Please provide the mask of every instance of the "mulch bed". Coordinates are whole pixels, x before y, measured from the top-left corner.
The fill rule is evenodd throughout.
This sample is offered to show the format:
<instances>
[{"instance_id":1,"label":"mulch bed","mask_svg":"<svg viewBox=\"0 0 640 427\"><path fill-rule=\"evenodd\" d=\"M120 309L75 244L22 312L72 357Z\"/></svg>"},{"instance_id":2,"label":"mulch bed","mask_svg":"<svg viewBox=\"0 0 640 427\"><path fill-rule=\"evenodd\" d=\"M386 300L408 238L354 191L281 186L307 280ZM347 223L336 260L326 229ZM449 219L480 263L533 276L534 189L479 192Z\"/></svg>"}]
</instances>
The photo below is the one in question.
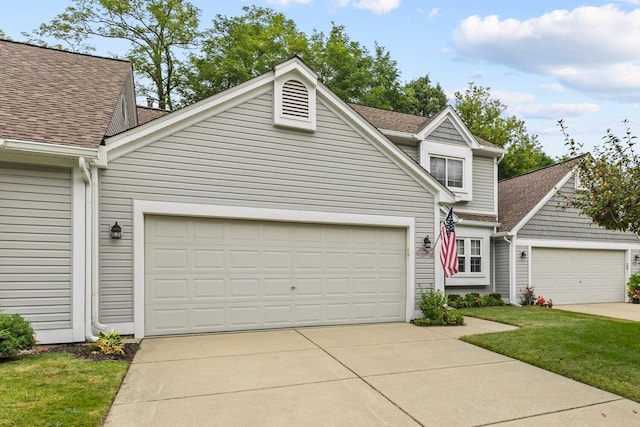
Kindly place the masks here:
<instances>
[{"instance_id":1,"label":"mulch bed","mask_svg":"<svg viewBox=\"0 0 640 427\"><path fill-rule=\"evenodd\" d=\"M69 353L80 359L86 359L94 361L121 360L131 363L140 346L138 342L124 343L124 355L105 355L94 349L90 343L76 343L53 345L39 346L34 349L34 353L40 353L44 352L51 353Z\"/></svg>"}]
</instances>

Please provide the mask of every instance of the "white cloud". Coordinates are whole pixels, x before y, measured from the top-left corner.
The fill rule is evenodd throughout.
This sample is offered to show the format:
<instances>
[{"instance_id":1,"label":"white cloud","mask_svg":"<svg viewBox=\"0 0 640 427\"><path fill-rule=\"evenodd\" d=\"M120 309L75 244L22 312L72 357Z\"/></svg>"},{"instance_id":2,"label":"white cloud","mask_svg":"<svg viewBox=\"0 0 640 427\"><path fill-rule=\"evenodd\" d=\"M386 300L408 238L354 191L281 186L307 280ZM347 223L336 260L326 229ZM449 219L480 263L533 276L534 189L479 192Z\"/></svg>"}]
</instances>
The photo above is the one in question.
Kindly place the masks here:
<instances>
[{"instance_id":1,"label":"white cloud","mask_svg":"<svg viewBox=\"0 0 640 427\"><path fill-rule=\"evenodd\" d=\"M600 106L592 103L553 103L549 105L535 104L517 105L508 109L519 117L525 117L529 119L552 119L557 120L565 118L571 118L583 116L600 111Z\"/></svg>"},{"instance_id":2,"label":"white cloud","mask_svg":"<svg viewBox=\"0 0 640 427\"><path fill-rule=\"evenodd\" d=\"M542 84L539 86L541 89L560 92L567 90L566 89L562 84L558 83L552 83L548 84Z\"/></svg>"},{"instance_id":3,"label":"white cloud","mask_svg":"<svg viewBox=\"0 0 640 427\"><path fill-rule=\"evenodd\" d=\"M350 1L351 0L331 0L330 3L334 6L341 8L347 7L349 5Z\"/></svg>"},{"instance_id":4,"label":"white cloud","mask_svg":"<svg viewBox=\"0 0 640 427\"><path fill-rule=\"evenodd\" d=\"M627 12L621 10L614 4L597 7L579 7L571 11L557 10L529 20L503 19L495 15L485 17L473 16L467 18L454 30L453 39L459 57L463 59L486 61L500 64L528 72L557 77L562 85L600 97L633 100L640 100L640 15L640 8Z\"/></svg>"},{"instance_id":5,"label":"white cloud","mask_svg":"<svg viewBox=\"0 0 640 427\"><path fill-rule=\"evenodd\" d=\"M432 19L433 18L439 14L439 8L434 8L429 12L428 17L428 19Z\"/></svg>"},{"instance_id":6,"label":"white cloud","mask_svg":"<svg viewBox=\"0 0 640 427\"><path fill-rule=\"evenodd\" d=\"M400 3L400 0L360 0L354 3L354 7L361 9L370 10L379 15L387 13L399 7Z\"/></svg>"}]
</instances>

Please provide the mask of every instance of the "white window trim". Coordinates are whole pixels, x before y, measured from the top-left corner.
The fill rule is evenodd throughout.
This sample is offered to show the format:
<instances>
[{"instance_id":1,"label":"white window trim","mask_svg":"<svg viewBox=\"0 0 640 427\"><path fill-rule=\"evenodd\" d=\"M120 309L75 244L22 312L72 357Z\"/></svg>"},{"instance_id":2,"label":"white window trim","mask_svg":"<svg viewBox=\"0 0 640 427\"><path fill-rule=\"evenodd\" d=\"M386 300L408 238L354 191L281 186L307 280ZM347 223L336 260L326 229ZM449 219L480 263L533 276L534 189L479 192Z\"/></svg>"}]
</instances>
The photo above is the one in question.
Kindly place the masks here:
<instances>
[{"instance_id":1,"label":"white window trim","mask_svg":"<svg viewBox=\"0 0 640 427\"><path fill-rule=\"evenodd\" d=\"M463 161L463 188L453 187L446 187L454 193L459 201L472 201L472 192L473 184L472 180L473 160L473 155L472 151L469 147L450 145L432 141L425 140L420 143L420 165L428 171L430 171L430 161L431 157L437 157Z\"/></svg>"},{"instance_id":2,"label":"white window trim","mask_svg":"<svg viewBox=\"0 0 640 427\"><path fill-rule=\"evenodd\" d=\"M478 287L491 285L491 257L490 246L492 230L476 227L465 227L456 225L456 239L464 239L468 242L473 239L481 241L482 273L458 273L451 277L446 279L446 286L467 286L471 287L476 286ZM465 244L470 246L470 243Z\"/></svg>"},{"instance_id":3,"label":"white window trim","mask_svg":"<svg viewBox=\"0 0 640 427\"><path fill-rule=\"evenodd\" d=\"M464 257L469 260L473 256L470 251L471 251L471 240L480 240L481 255L480 253L481 261L481 272L470 272L470 261L464 264L468 271L458 273L454 276L465 277L485 277L487 274L486 265L486 257L485 240L481 237L466 237L456 236L456 240L463 240L465 247L465 253Z\"/></svg>"}]
</instances>

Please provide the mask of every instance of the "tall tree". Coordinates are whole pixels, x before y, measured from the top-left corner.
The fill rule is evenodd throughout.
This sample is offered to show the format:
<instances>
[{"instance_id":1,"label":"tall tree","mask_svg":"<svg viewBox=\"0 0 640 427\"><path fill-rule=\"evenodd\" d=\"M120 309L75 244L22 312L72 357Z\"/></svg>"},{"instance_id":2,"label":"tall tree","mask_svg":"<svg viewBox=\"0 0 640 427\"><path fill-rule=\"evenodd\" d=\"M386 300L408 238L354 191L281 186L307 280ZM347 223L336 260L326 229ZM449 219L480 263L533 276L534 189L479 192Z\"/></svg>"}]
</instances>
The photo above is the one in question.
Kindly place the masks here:
<instances>
[{"instance_id":1,"label":"tall tree","mask_svg":"<svg viewBox=\"0 0 640 427\"><path fill-rule=\"evenodd\" d=\"M276 65L295 55L306 56L308 49L308 38L297 27L294 21L286 18L283 14L277 13L270 9L253 6L243 6L244 15L237 17L229 17L218 14L213 22L213 27L204 31L201 52L190 56L189 66L181 69L185 85L180 90L183 104L189 104L232 87L270 70Z\"/></svg>"},{"instance_id":2,"label":"tall tree","mask_svg":"<svg viewBox=\"0 0 640 427\"><path fill-rule=\"evenodd\" d=\"M321 32L315 31L309 36L298 29L295 23L284 15L271 9L254 6L245 6L243 15L238 17L217 16L213 23L213 27L205 31L202 53L190 56L190 67L183 68L184 86L181 92L184 103L191 103L236 85L270 70L276 65L298 54L319 76L320 80L345 101L364 104L380 108L397 109L406 103L399 80L399 73L396 62L384 48L376 44L373 55L358 42L350 39L343 26L333 24L328 36Z\"/></svg>"},{"instance_id":3,"label":"tall tree","mask_svg":"<svg viewBox=\"0 0 640 427\"><path fill-rule=\"evenodd\" d=\"M512 116L504 117L507 106L498 99L491 97L490 89L470 83L464 93L459 91L455 92L456 103L455 108L462 120L473 134L507 150L505 157L499 167L499 178L503 179L553 164L554 160L545 154L537 140L537 136L528 134L524 121Z\"/></svg>"},{"instance_id":4,"label":"tall tree","mask_svg":"<svg viewBox=\"0 0 640 427\"><path fill-rule=\"evenodd\" d=\"M9 36L5 34L5 33L1 28L0 30L0 39L8 40L12 40Z\"/></svg>"},{"instance_id":5,"label":"tall tree","mask_svg":"<svg viewBox=\"0 0 640 427\"><path fill-rule=\"evenodd\" d=\"M73 50L85 52L94 49L86 42L93 37L99 37L129 41L131 48L126 56L132 63L137 73L151 81L151 85L159 104L160 108L172 109L173 105L172 95L178 84L176 69L180 63L176 53L176 49L186 49L193 46L199 35L198 27L200 10L185 0L73 0L74 4L58 15L49 24L43 24L33 33L37 37L52 37L65 43Z\"/></svg>"},{"instance_id":6,"label":"tall tree","mask_svg":"<svg viewBox=\"0 0 640 427\"><path fill-rule=\"evenodd\" d=\"M595 148L592 155L585 155L581 157L576 166L580 184L577 197L567 197L567 205L579 209L581 213L591 217L596 224L610 230L629 231L640 236L640 156L635 149L635 142L636 136L632 134L627 121L624 120L625 134L621 137L615 134L611 129L607 130L603 145ZM584 146L570 137L564 121L560 120L559 124L564 134L569 156L576 157L583 154Z\"/></svg>"},{"instance_id":7,"label":"tall tree","mask_svg":"<svg viewBox=\"0 0 640 427\"><path fill-rule=\"evenodd\" d=\"M442 88L438 82L434 87L431 82L430 75L426 74L425 76L413 80L409 82L404 86L403 90L408 100L408 104L403 112L416 115L428 117L437 113L447 106L448 100Z\"/></svg>"}]
</instances>

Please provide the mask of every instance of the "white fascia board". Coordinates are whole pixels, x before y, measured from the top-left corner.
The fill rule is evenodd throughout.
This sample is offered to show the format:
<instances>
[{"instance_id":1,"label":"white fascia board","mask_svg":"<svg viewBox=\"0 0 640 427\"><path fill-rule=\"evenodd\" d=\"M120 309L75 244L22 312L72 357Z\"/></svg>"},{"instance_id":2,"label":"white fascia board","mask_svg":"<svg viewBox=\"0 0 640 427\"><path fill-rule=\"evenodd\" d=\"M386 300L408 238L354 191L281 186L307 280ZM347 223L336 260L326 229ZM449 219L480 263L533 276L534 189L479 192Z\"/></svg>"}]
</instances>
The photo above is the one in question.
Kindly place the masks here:
<instances>
[{"instance_id":1,"label":"white fascia board","mask_svg":"<svg viewBox=\"0 0 640 427\"><path fill-rule=\"evenodd\" d=\"M380 128L379 131L389 138L411 142L417 142L422 141L416 135L412 133L396 131L392 130L384 129Z\"/></svg>"},{"instance_id":2,"label":"white fascia board","mask_svg":"<svg viewBox=\"0 0 640 427\"><path fill-rule=\"evenodd\" d=\"M298 57L295 57L285 62L275 66L274 70L275 74L275 78L291 73L297 74L300 77L307 81L311 85L315 88L318 83L318 75L302 62Z\"/></svg>"},{"instance_id":3,"label":"white fascia board","mask_svg":"<svg viewBox=\"0 0 640 427\"><path fill-rule=\"evenodd\" d=\"M222 92L132 129L106 139L105 142L108 160L114 160L169 135L189 127L196 123L218 114L249 99L272 90L272 83L274 79L274 72L270 72L246 82L226 91Z\"/></svg>"},{"instance_id":4,"label":"white fascia board","mask_svg":"<svg viewBox=\"0 0 640 427\"><path fill-rule=\"evenodd\" d=\"M490 147L479 145L479 147L477 148L473 148L474 153L490 154L492 158L493 157L498 157L508 152L504 149L499 147Z\"/></svg>"},{"instance_id":5,"label":"white fascia board","mask_svg":"<svg viewBox=\"0 0 640 427\"><path fill-rule=\"evenodd\" d=\"M96 159L98 156L98 150L91 148L70 146L58 144L51 144L47 143L12 139L0 139L0 150L4 150L18 152L35 154L54 157L67 157L74 158L83 157L87 159Z\"/></svg>"},{"instance_id":6,"label":"white fascia board","mask_svg":"<svg viewBox=\"0 0 640 427\"><path fill-rule=\"evenodd\" d=\"M435 195L437 194L442 203L454 203L456 199L455 194L445 187L423 168L403 153L400 148L387 138L376 128L368 122L363 119L356 111L340 99L336 95L323 85L319 85L318 90L318 94L329 103L326 106L344 117L357 127L363 137L374 143L378 149L417 181L421 185Z\"/></svg>"},{"instance_id":7,"label":"white fascia board","mask_svg":"<svg viewBox=\"0 0 640 427\"><path fill-rule=\"evenodd\" d=\"M516 234L523 226L529 222L532 218L566 183L572 175L574 171L570 171L535 205L511 230L511 234Z\"/></svg>"},{"instance_id":8,"label":"white fascia board","mask_svg":"<svg viewBox=\"0 0 640 427\"><path fill-rule=\"evenodd\" d=\"M522 246L552 248L573 249L590 249L613 250L621 250L640 249L640 243L618 242L612 242L565 240L556 240L534 239L522 238L518 240L518 245Z\"/></svg>"},{"instance_id":9,"label":"white fascia board","mask_svg":"<svg viewBox=\"0 0 640 427\"><path fill-rule=\"evenodd\" d=\"M501 224L498 222L488 222L484 221L468 220L460 218L458 222L461 225L479 227L494 228L499 226Z\"/></svg>"}]
</instances>

